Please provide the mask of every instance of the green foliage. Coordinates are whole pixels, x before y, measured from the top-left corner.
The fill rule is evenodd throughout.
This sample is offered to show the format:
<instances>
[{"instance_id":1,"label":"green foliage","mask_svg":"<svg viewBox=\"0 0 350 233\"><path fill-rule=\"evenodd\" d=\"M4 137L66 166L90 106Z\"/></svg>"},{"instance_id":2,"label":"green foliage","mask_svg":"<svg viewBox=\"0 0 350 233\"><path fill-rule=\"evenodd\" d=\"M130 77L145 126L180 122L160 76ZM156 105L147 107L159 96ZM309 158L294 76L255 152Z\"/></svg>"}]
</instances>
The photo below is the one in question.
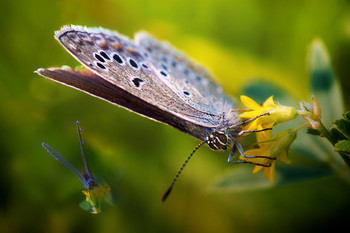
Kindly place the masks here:
<instances>
[{"instance_id":1,"label":"green foliage","mask_svg":"<svg viewBox=\"0 0 350 233\"><path fill-rule=\"evenodd\" d=\"M311 91L315 96L320 106L322 113L322 121L326 127L330 127L332 121L341 117L344 110L344 103L339 82L336 78L333 72L330 59L329 54L326 47L321 39L315 39L311 44L309 49L308 60L308 68L310 77L311 87Z\"/></svg>"},{"instance_id":2,"label":"green foliage","mask_svg":"<svg viewBox=\"0 0 350 233\"><path fill-rule=\"evenodd\" d=\"M334 150L337 151L348 165L350 168L350 127L349 112L343 113L344 119L339 119L332 122L336 127L336 129L334 128L331 129L331 135L332 139L331 139L334 145Z\"/></svg>"},{"instance_id":3,"label":"green foliage","mask_svg":"<svg viewBox=\"0 0 350 233\"><path fill-rule=\"evenodd\" d=\"M306 140L297 144L297 147L309 148L309 150L299 150L299 152L310 158L317 159L322 157L316 155L320 152L316 147L323 144L324 147L334 146L334 151L338 152L340 156L334 155L332 151L328 152L325 156L328 163L328 169L313 167L291 167L279 168L276 172L277 181L272 185L263 180L261 174L257 176L253 177L246 174L247 171L242 170L223 175L214 185L214 189L243 190L270 188L277 185L310 180L320 177L330 175L336 172L340 174L348 174L342 177L348 182L350 182L350 146L349 142L350 128L349 113L343 113L344 119L334 120L337 115L341 115L343 103L336 78L334 77L330 63L330 59L323 43L320 39L316 39L311 44L309 54L309 71L312 88L316 98L313 98L313 104L301 102L301 113L308 126L307 134L326 138L328 142L323 141L317 138L318 145L314 147ZM287 95L280 95L278 90L272 88L267 83L259 84L260 90L256 92L257 84L252 84L245 89L248 95L252 91L252 95L258 98L265 98L276 93L284 100ZM337 127L326 128L320 118L333 119L332 124ZM267 153L266 148L260 146L259 150L254 150L257 155L263 155L268 156L262 153ZM268 177L274 177L274 172L265 168L265 175ZM303 125L294 128L296 133ZM343 167L344 161L349 167ZM281 145L276 143L274 149ZM274 138L278 136L280 134L275 134ZM316 102L319 97L320 103ZM289 132L287 130L282 132Z\"/></svg>"},{"instance_id":4,"label":"green foliage","mask_svg":"<svg viewBox=\"0 0 350 233\"><path fill-rule=\"evenodd\" d=\"M335 151L340 152L348 156L349 158L350 156L350 141L348 140L344 140L337 142L335 146Z\"/></svg>"},{"instance_id":5,"label":"green foliage","mask_svg":"<svg viewBox=\"0 0 350 233\"><path fill-rule=\"evenodd\" d=\"M349 139L350 139L350 120L346 119L340 119L338 120L334 120L336 121L332 122L343 135ZM345 113L344 115L346 115Z\"/></svg>"},{"instance_id":6,"label":"green foliage","mask_svg":"<svg viewBox=\"0 0 350 233\"><path fill-rule=\"evenodd\" d=\"M344 119L350 121L350 111L347 112L343 114Z\"/></svg>"},{"instance_id":7,"label":"green foliage","mask_svg":"<svg viewBox=\"0 0 350 233\"><path fill-rule=\"evenodd\" d=\"M276 187L282 185L291 184L295 183L308 181L316 179L334 174L334 170L323 168L291 166L278 166L276 169L276 179L273 183L267 180L263 173L259 173L252 175L251 168L247 167L242 167L233 170L226 174L222 177L218 178L212 185L212 189L216 191L222 191L239 192L256 190Z\"/></svg>"},{"instance_id":8,"label":"green foliage","mask_svg":"<svg viewBox=\"0 0 350 233\"><path fill-rule=\"evenodd\" d=\"M93 207L90 202L86 201L83 201L79 204L80 208L81 208L86 211L88 212L92 212L93 211Z\"/></svg>"}]
</instances>

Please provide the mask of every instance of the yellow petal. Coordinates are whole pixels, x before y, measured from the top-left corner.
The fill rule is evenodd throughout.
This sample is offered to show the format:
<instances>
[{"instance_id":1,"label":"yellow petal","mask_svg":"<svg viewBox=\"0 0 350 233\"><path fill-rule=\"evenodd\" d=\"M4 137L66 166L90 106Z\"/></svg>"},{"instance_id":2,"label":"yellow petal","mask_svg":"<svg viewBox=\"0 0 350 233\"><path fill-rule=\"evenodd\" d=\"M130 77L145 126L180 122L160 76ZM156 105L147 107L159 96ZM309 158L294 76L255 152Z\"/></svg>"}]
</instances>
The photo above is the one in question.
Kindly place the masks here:
<instances>
[{"instance_id":1,"label":"yellow petal","mask_svg":"<svg viewBox=\"0 0 350 233\"><path fill-rule=\"evenodd\" d=\"M253 170L252 173L255 174L264 168L265 167L261 166L256 165Z\"/></svg>"},{"instance_id":2,"label":"yellow petal","mask_svg":"<svg viewBox=\"0 0 350 233\"><path fill-rule=\"evenodd\" d=\"M259 121L256 120L246 126L244 130L251 131L252 130L256 130L258 127L257 122Z\"/></svg>"},{"instance_id":3,"label":"yellow petal","mask_svg":"<svg viewBox=\"0 0 350 233\"><path fill-rule=\"evenodd\" d=\"M312 97L313 105L314 105L313 108L313 114L315 118L315 119L320 120L321 118L321 110L317 101L315 97Z\"/></svg>"},{"instance_id":4,"label":"yellow petal","mask_svg":"<svg viewBox=\"0 0 350 233\"><path fill-rule=\"evenodd\" d=\"M279 156L278 155L278 159L279 159L283 162L287 164L290 164L291 162L288 158L286 149L285 151L281 152Z\"/></svg>"},{"instance_id":5,"label":"yellow petal","mask_svg":"<svg viewBox=\"0 0 350 233\"><path fill-rule=\"evenodd\" d=\"M247 151L244 152L246 156L260 155L260 154L264 151L260 149L262 148L259 148L255 149L251 149ZM248 161L250 162L254 162L252 161L256 162L254 158L246 158L241 155L240 156L240 160Z\"/></svg>"},{"instance_id":6,"label":"yellow petal","mask_svg":"<svg viewBox=\"0 0 350 233\"><path fill-rule=\"evenodd\" d=\"M254 117L258 115L256 112L257 111L247 111L249 112L245 112L238 115L240 118L245 118L249 119Z\"/></svg>"},{"instance_id":7,"label":"yellow petal","mask_svg":"<svg viewBox=\"0 0 350 233\"><path fill-rule=\"evenodd\" d=\"M260 104L259 106L255 101L248 97L243 95L241 95L240 98L241 102L247 107L250 109L255 110L260 108Z\"/></svg>"},{"instance_id":8,"label":"yellow petal","mask_svg":"<svg viewBox=\"0 0 350 233\"><path fill-rule=\"evenodd\" d=\"M273 130L266 130L268 131L264 131L256 133L257 142L262 142L267 141L271 139L272 131ZM260 145L265 147L265 144L258 144ZM267 144L266 145L267 147Z\"/></svg>"},{"instance_id":9,"label":"yellow petal","mask_svg":"<svg viewBox=\"0 0 350 233\"><path fill-rule=\"evenodd\" d=\"M266 167L264 171L265 176L267 177L270 182L274 182L275 172L275 161L273 161L270 167Z\"/></svg>"},{"instance_id":10,"label":"yellow petal","mask_svg":"<svg viewBox=\"0 0 350 233\"><path fill-rule=\"evenodd\" d=\"M86 201L88 202L92 202L92 198L91 193L89 190L82 190L82 192L86 197Z\"/></svg>"},{"instance_id":11,"label":"yellow petal","mask_svg":"<svg viewBox=\"0 0 350 233\"><path fill-rule=\"evenodd\" d=\"M273 96L271 96L263 103L263 107L276 107L276 104L273 99Z\"/></svg>"},{"instance_id":12,"label":"yellow petal","mask_svg":"<svg viewBox=\"0 0 350 233\"><path fill-rule=\"evenodd\" d=\"M264 153L264 149L260 148L254 148L256 149L251 149L246 151L245 154L245 155L249 156L262 155Z\"/></svg>"}]
</instances>

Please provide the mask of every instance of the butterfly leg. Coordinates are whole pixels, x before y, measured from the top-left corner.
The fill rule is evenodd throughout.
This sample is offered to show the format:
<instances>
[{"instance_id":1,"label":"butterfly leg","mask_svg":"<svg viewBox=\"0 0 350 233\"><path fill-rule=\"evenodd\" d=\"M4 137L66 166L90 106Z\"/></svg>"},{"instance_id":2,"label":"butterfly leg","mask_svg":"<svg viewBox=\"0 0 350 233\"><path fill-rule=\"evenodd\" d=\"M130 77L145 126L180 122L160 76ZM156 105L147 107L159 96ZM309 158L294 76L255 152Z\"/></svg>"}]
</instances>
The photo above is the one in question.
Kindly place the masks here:
<instances>
[{"instance_id":1,"label":"butterfly leg","mask_svg":"<svg viewBox=\"0 0 350 233\"><path fill-rule=\"evenodd\" d=\"M232 161L229 163L239 164L243 164L243 163L247 164L251 164L265 167L269 167L272 165L270 164L261 164L247 161L239 160L237 161Z\"/></svg>"},{"instance_id":2,"label":"butterfly leg","mask_svg":"<svg viewBox=\"0 0 350 233\"><path fill-rule=\"evenodd\" d=\"M257 119L258 118L262 117L263 116L270 115L270 113L264 113L259 115L258 115L250 119L248 119L239 123L239 125L246 125L246 124L251 122Z\"/></svg>"},{"instance_id":3,"label":"butterfly leg","mask_svg":"<svg viewBox=\"0 0 350 233\"><path fill-rule=\"evenodd\" d=\"M235 144L228 158L228 162L231 163L247 163L261 166L265 167L269 167L271 166L271 162L270 164L262 164L248 161L240 160L233 160L234 158L235 152L238 150L241 155L245 158L263 158L271 160L276 160L276 158L273 158L265 156L248 156L244 153L243 149L238 141L235 141Z\"/></svg>"},{"instance_id":4,"label":"butterfly leg","mask_svg":"<svg viewBox=\"0 0 350 233\"><path fill-rule=\"evenodd\" d=\"M238 133L239 137L240 136L245 133L252 133L261 132L265 131L272 130L272 128L264 128L266 129L256 130L244 130Z\"/></svg>"},{"instance_id":5,"label":"butterfly leg","mask_svg":"<svg viewBox=\"0 0 350 233\"><path fill-rule=\"evenodd\" d=\"M237 150L237 147L234 145L228 157L228 162L231 163L233 162L234 156Z\"/></svg>"}]
</instances>

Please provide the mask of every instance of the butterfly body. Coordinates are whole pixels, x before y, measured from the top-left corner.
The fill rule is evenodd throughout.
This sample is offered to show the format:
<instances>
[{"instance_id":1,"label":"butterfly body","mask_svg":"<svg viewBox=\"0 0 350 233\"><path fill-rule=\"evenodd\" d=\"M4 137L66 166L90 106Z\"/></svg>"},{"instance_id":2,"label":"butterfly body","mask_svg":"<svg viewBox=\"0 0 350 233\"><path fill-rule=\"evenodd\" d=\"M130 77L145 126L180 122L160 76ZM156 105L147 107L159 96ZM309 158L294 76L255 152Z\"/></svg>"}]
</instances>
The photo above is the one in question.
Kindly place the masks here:
<instances>
[{"instance_id":1,"label":"butterfly body","mask_svg":"<svg viewBox=\"0 0 350 233\"><path fill-rule=\"evenodd\" d=\"M100 28L91 28L71 25L73 26L65 26L60 30L55 32L55 37L70 54L85 67L74 70L68 67L42 69L38 69L36 73L52 80L71 87L159 122L169 125L202 141L192 152L179 170L162 199L164 201L170 193L177 179L185 166L196 150L205 143L213 150L225 150L232 146L231 152L228 157L228 163L250 163L266 167L270 165L256 163L244 160L234 160L236 150L245 158L259 158L274 159L263 156L246 156L237 139L244 133L258 132L271 129L254 130L248 131L243 130L243 126L259 117L269 114L265 113L244 121L239 118L234 101L224 93L221 87L215 83L209 73L201 66L191 61L181 53L172 48L166 43L157 41L145 32L136 33L134 41L116 32Z\"/></svg>"}]
</instances>

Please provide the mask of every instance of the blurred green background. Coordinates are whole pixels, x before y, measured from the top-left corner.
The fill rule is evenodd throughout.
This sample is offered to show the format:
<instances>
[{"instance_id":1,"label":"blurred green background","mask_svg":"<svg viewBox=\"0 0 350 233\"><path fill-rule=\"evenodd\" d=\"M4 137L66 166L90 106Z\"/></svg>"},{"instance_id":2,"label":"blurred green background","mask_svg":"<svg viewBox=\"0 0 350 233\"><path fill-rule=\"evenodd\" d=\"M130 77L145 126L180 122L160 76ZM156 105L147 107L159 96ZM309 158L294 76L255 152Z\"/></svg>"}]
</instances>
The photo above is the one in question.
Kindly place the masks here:
<instances>
[{"instance_id":1,"label":"blurred green background","mask_svg":"<svg viewBox=\"0 0 350 233\"><path fill-rule=\"evenodd\" d=\"M350 196L350 187L335 175L310 181L245 192L217 192L210 188L213 181L224 173L238 167L226 162L228 152L215 152L203 147L197 152L184 171L167 202L161 203L160 199L180 166L199 141L169 127L146 119L87 95L47 80L32 72L38 68L66 65L74 67L79 64L53 39L53 32L66 24L100 26L118 31L129 36L142 29L147 30L161 40L166 40L209 69L230 95L237 97L246 85L257 79L270 81L298 100L309 100L311 94L306 62L307 48L314 37L322 38L329 51L335 74L340 80L345 97L346 109L349 109L350 9L350 2L333 0L319 1L256 1L208 0L166 1L154 0L142 1L108 0L94 1L72 0L49 1L41 0L2 0L0 4L1 44L0 67L1 71L0 88L1 103L0 178L0 232L234 232L327 232L346 223L349 218ZM86 153L92 172L102 178L111 186L115 204L99 215L93 215L80 209L78 205L83 198L82 185L76 177L51 157L40 145L43 141L57 150L77 167L81 168L80 152L75 127L75 120L80 120L86 147ZM290 158L294 164L298 164L292 154ZM305 161L299 160L301 166Z\"/></svg>"}]
</instances>

